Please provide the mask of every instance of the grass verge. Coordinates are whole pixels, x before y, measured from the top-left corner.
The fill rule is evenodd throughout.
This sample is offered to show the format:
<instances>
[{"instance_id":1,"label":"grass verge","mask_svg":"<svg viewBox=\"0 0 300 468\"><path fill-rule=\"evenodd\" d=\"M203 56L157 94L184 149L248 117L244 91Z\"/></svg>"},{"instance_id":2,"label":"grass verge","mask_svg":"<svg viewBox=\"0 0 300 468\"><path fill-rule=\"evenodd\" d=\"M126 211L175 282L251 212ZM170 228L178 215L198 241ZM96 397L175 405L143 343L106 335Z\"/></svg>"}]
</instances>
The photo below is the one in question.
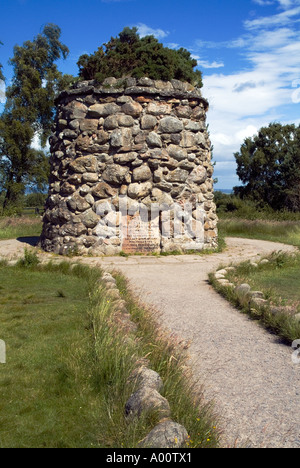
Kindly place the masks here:
<instances>
[{"instance_id":1,"label":"grass verge","mask_svg":"<svg viewBox=\"0 0 300 468\"><path fill-rule=\"evenodd\" d=\"M280 242L296 246L300 248L300 225L299 221L276 221L261 219L251 220L235 218L228 219L219 219L219 229L222 237L240 237L265 240L276 242Z\"/></svg>"},{"instance_id":2,"label":"grass verge","mask_svg":"<svg viewBox=\"0 0 300 468\"><path fill-rule=\"evenodd\" d=\"M294 318L300 311L300 254L292 255L280 252L273 254L266 258L268 262L259 263L258 266L254 266L249 261L241 263L233 270L228 272L226 276L230 283L237 285L243 284L247 284L251 287L252 291L262 291L268 302L268 306L254 307L252 306L247 295L243 296L238 295L233 288L222 285L218 282L212 273L209 277L211 283L215 288L220 293L235 306L251 316L254 320L258 320L263 326L280 337L289 344L300 338L300 321Z\"/></svg>"}]
</instances>

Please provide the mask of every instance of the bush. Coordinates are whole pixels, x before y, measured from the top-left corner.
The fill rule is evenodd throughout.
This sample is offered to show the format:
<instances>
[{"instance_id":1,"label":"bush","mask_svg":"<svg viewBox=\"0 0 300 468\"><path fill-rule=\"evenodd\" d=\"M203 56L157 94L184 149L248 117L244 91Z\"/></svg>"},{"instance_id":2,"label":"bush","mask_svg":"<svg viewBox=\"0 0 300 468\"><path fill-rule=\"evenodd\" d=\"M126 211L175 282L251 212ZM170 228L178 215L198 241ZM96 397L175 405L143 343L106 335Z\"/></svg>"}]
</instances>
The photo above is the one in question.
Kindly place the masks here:
<instances>
[{"instance_id":1,"label":"bush","mask_svg":"<svg viewBox=\"0 0 300 468\"><path fill-rule=\"evenodd\" d=\"M40 262L36 253L36 252L31 251L26 248L25 247L24 254L24 258L19 260L18 265L19 267L28 268L35 268Z\"/></svg>"},{"instance_id":2,"label":"bush","mask_svg":"<svg viewBox=\"0 0 300 468\"><path fill-rule=\"evenodd\" d=\"M116 38L112 38L108 43L103 45L92 55L82 55L77 63L79 67L79 76L86 80L96 79L101 83L105 78L113 76L116 78L133 77L137 78L148 77L152 79L168 81L174 79L188 82L202 88L202 75L200 71L194 69L197 65L197 60L193 59L189 51L185 49L174 50L163 46L154 36L148 36L140 38L137 28L130 28L126 27Z\"/></svg>"}]
</instances>

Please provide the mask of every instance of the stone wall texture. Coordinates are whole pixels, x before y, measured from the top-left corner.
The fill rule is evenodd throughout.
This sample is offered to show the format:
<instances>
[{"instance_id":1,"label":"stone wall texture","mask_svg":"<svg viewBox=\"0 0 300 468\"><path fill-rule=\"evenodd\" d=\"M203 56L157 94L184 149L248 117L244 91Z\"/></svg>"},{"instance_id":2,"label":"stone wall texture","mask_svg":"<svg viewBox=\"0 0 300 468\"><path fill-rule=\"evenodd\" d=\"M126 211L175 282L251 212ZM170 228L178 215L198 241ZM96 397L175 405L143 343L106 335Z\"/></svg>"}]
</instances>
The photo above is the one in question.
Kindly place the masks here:
<instances>
[{"instance_id":1,"label":"stone wall texture","mask_svg":"<svg viewBox=\"0 0 300 468\"><path fill-rule=\"evenodd\" d=\"M48 198L46 204L41 245L44 250L64 255L72 253L99 255L112 255L122 252L164 252L178 250L182 251L217 247L217 220L213 189L213 167L211 163L211 146L206 125L207 101L203 98L199 89L176 80L170 82L154 81L147 78L119 80L110 77L104 81L101 86L92 81L79 83L72 90L62 92L56 101L57 117L53 135L50 139L51 149L51 172Z\"/></svg>"}]
</instances>

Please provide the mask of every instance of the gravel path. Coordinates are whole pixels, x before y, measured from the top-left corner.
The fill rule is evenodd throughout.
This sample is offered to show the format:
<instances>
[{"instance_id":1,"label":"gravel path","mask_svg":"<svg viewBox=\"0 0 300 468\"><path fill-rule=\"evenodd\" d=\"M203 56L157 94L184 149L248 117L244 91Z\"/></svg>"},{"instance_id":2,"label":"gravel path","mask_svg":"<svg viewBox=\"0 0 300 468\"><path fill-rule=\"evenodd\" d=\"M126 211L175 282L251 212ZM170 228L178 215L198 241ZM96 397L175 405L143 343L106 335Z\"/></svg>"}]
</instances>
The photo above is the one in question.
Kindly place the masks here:
<instances>
[{"instance_id":1,"label":"gravel path","mask_svg":"<svg viewBox=\"0 0 300 468\"><path fill-rule=\"evenodd\" d=\"M224 446L263 448L300 448L300 366L292 362L292 349L281 343L277 337L262 329L259 325L240 313L212 289L207 280L208 272L216 270L219 266L268 254L276 250L293 251L293 247L264 241L228 238L226 251L219 254L205 256L151 257L142 257L86 258L83 262L109 269L116 268L123 272L129 279L133 290L144 302L155 306L161 313L162 324L172 332L186 340L191 341L190 353L195 378L203 382L207 398L215 400L217 410L220 415L223 432L222 442ZM24 244L20 246L17 241L0 242L0 256L13 256L16 251L23 252Z\"/></svg>"}]
</instances>

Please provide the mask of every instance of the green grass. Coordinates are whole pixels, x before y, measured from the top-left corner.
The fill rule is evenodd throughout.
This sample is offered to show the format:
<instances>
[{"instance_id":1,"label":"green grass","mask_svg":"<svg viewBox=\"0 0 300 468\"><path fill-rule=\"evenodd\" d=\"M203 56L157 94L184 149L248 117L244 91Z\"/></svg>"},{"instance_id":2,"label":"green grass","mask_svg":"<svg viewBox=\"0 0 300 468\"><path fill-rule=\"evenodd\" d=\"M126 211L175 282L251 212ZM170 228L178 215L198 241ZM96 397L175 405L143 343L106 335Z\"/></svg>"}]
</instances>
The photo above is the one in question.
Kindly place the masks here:
<instances>
[{"instance_id":1,"label":"green grass","mask_svg":"<svg viewBox=\"0 0 300 468\"><path fill-rule=\"evenodd\" d=\"M62 274L56 271L47 272L18 268L0 267L1 339L5 340L7 347L7 364L0 367L0 406L1 410L0 433L0 447L58 447L87 446L97 443L97 395L88 378L89 370L83 365L88 353L90 339L86 312L89 302L87 283L79 278ZM58 292L64 290L64 299Z\"/></svg>"},{"instance_id":2,"label":"green grass","mask_svg":"<svg viewBox=\"0 0 300 468\"><path fill-rule=\"evenodd\" d=\"M170 399L173 419L185 425L190 433L189 447L214 447L218 445L218 434L211 408L204 404L183 367L187 361L182 348L168 337L159 333L156 324L146 311L133 300L128 291L123 277L117 277L131 314L138 325L137 337L123 330L115 316L115 304L99 279L100 271L80 265L71 268L69 263L41 265L37 263L35 254L27 251L16 267L10 267L0 261L0 307L1 339L7 344L7 363L0 365L0 448L135 448L158 422L156 414L145 415L141 418L129 422L124 415L125 404L134 390L133 383L128 385L128 379L137 362L146 358L150 361L151 367L160 372L165 384L164 396Z\"/></svg>"},{"instance_id":3,"label":"green grass","mask_svg":"<svg viewBox=\"0 0 300 468\"><path fill-rule=\"evenodd\" d=\"M250 262L244 262L237 266L233 271L228 273L227 277L230 282L237 285L245 283L250 285L252 291L262 291L264 295L271 307L253 308L249 305L249 299L246 297L242 298L237 296L233 289L219 285L211 274L210 280L217 290L236 306L240 308L255 319L272 332L278 335L290 344L292 342L300 338L300 323L294 319L294 315L300 312L300 254L295 255L291 255L281 252L277 252L268 257L269 263L265 264L260 264L256 267L252 266ZM272 307L286 307L285 311L278 311L272 314Z\"/></svg>"},{"instance_id":4,"label":"green grass","mask_svg":"<svg viewBox=\"0 0 300 468\"><path fill-rule=\"evenodd\" d=\"M10 268L2 263L0 270L1 339L7 344L7 364L0 367L0 406L1 410L0 433L0 447L33 448L78 448L134 446L143 430L135 425L128 428L124 419L124 405L132 389L124 384L133 366L133 349L125 345L109 319L114 307L103 291L96 289L99 272L80 266L70 270L70 265L66 263L44 267L34 265L30 262L20 262L18 267Z\"/></svg>"},{"instance_id":5,"label":"green grass","mask_svg":"<svg viewBox=\"0 0 300 468\"><path fill-rule=\"evenodd\" d=\"M275 221L263 219L253 220L234 218L228 219L219 219L219 228L220 232L223 237L240 237L265 240L276 242L280 242L300 247L300 221Z\"/></svg>"},{"instance_id":6,"label":"green grass","mask_svg":"<svg viewBox=\"0 0 300 468\"><path fill-rule=\"evenodd\" d=\"M15 239L21 237L36 237L40 236L42 228L42 222L40 217L21 216L23 217L8 217L0 218L0 240Z\"/></svg>"}]
</instances>

